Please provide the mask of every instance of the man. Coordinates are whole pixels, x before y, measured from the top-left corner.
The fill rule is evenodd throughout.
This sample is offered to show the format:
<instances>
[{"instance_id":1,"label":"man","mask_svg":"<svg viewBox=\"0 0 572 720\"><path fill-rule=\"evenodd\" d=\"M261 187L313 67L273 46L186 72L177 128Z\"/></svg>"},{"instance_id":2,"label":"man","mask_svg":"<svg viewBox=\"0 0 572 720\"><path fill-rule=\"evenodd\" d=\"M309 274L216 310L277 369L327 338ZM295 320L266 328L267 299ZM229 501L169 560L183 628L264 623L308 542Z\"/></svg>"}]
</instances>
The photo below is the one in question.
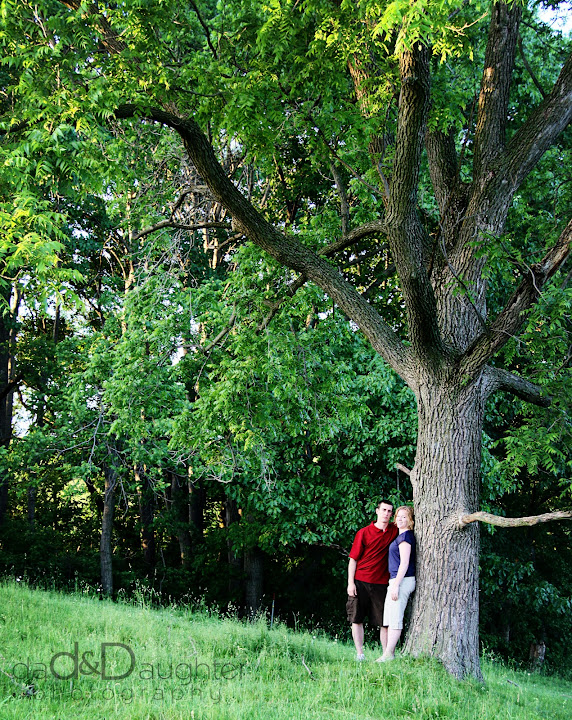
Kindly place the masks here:
<instances>
[{"instance_id":1,"label":"man","mask_svg":"<svg viewBox=\"0 0 572 720\"><path fill-rule=\"evenodd\" d=\"M380 641L384 652L387 644L388 630L383 625L383 618L385 598L389 581L388 558L389 544L398 536L398 530L394 523L389 523L393 508L392 503L382 500L376 508L377 521L357 532L351 549L348 570L348 598L346 607L348 620L352 625L352 634L359 662L365 659L363 650L364 638L363 619L367 615L372 623L380 627Z\"/></svg>"}]
</instances>

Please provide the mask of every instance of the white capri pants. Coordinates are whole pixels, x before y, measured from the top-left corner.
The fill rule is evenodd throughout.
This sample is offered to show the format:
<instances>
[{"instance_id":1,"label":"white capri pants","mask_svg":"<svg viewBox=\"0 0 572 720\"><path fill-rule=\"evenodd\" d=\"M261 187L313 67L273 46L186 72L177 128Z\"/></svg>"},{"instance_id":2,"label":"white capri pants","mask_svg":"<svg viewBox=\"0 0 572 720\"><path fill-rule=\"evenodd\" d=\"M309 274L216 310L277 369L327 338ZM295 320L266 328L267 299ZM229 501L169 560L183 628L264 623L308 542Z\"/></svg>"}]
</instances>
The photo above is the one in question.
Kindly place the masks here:
<instances>
[{"instance_id":1,"label":"white capri pants","mask_svg":"<svg viewBox=\"0 0 572 720\"><path fill-rule=\"evenodd\" d=\"M409 598L416 586L416 582L415 577L404 577L400 584L398 594L398 600L394 601L391 598L392 585L396 580L390 578L384 608L384 617L383 624L391 629L399 630L403 629L403 619L406 606Z\"/></svg>"}]
</instances>

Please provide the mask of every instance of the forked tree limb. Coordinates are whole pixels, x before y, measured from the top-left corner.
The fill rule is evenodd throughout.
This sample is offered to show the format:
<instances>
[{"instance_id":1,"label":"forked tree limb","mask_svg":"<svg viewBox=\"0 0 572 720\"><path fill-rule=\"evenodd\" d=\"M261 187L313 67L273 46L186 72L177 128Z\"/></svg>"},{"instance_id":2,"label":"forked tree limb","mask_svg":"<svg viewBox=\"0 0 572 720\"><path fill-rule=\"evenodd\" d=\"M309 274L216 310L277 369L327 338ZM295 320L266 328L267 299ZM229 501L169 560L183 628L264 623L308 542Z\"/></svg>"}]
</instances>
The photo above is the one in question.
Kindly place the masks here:
<instances>
[{"instance_id":1,"label":"forked tree limb","mask_svg":"<svg viewBox=\"0 0 572 720\"><path fill-rule=\"evenodd\" d=\"M532 526L541 523L559 520L563 520L572 519L572 511L558 511L532 516L517 518L509 518L479 511L471 514L460 515L458 519L458 524L460 529L473 522L479 521L488 524L500 527L515 527Z\"/></svg>"}]
</instances>

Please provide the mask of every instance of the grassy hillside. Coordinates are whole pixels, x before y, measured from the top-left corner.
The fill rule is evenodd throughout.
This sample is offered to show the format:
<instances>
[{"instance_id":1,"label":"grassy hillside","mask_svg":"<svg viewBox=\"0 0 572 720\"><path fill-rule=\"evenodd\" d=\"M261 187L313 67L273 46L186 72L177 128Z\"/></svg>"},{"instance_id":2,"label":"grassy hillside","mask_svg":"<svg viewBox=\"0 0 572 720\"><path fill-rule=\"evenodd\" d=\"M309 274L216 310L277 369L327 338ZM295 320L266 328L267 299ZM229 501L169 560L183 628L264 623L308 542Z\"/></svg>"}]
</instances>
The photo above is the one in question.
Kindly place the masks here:
<instances>
[{"instance_id":1,"label":"grassy hillside","mask_svg":"<svg viewBox=\"0 0 572 720\"><path fill-rule=\"evenodd\" d=\"M383 665L373 662L355 663L352 646L303 633L295 633L278 624L271 632L263 620L249 625L182 608L152 609L142 600L138 606L116 604L91 597L34 590L12 583L0 587L0 719L107 720L117 718L133 720L246 719L300 720L369 719L389 718L520 719L568 720L572 715L572 683L512 672L498 665L484 662L486 684L454 681L436 662L405 658Z\"/></svg>"}]
</instances>

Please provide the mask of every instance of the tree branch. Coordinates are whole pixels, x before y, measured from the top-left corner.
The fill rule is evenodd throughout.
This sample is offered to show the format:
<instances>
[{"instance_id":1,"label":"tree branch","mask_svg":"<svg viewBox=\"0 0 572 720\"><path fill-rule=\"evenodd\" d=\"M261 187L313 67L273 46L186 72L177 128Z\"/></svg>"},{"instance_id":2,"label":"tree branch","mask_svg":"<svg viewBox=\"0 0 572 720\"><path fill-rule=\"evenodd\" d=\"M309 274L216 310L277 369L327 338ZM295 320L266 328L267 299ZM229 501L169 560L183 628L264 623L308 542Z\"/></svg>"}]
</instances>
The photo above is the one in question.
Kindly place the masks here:
<instances>
[{"instance_id":1,"label":"tree branch","mask_svg":"<svg viewBox=\"0 0 572 720\"><path fill-rule=\"evenodd\" d=\"M408 377L409 353L396 334L369 303L342 277L338 270L295 238L281 233L262 216L229 179L215 156L213 148L195 121L190 118L182 118L160 109L145 110L134 105L123 105L116 110L115 115L118 119L140 116L168 126L178 133L192 162L218 202L225 207L234 220L234 229L240 229L257 245L278 262L300 273L321 287L360 328L368 338L372 345L399 374Z\"/></svg>"},{"instance_id":2,"label":"tree branch","mask_svg":"<svg viewBox=\"0 0 572 720\"><path fill-rule=\"evenodd\" d=\"M352 176L376 195L384 195L384 191L383 191L367 182L355 169L340 156L332 145L331 145L323 131L312 117L308 115L308 119L317 130L320 137L325 146L334 158L350 172Z\"/></svg>"},{"instance_id":3,"label":"tree branch","mask_svg":"<svg viewBox=\"0 0 572 720\"><path fill-rule=\"evenodd\" d=\"M292 284L288 286L287 295L285 298L278 299L272 306L270 311L261 323L257 326L257 332L261 332L266 329L279 310L286 301L288 299L292 298L297 291L306 284L306 278L303 276L299 276Z\"/></svg>"},{"instance_id":4,"label":"tree branch","mask_svg":"<svg viewBox=\"0 0 572 720\"><path fill-rule=\"evenodd\" d=\"M341 251L354 244L364 238L373 235L385 234L388 231L384 221L377 220L362 224L362 225L350 231L344 236L319 250L319 254L325 257L330 257L336 253Z\"/></svg>"},{"instance_id":5,"label":"tree branch","mask_svg":"<svg viewBox=\"0 0 572 720\"><path fill-rule=\"evenodd\" d=\"M318 255L325 257L330 257L336 253L349 247L365 237L382 233L385 229L384 221L372 221L350 231L342 238L320 249ZM269 313L259 325L256 331L260 332L268 326L286 300L294 296L297 291L306 284L308 278L302 275L288 287L287 293L287 297L277 300L272 307Z\"/></svg>"},{"instance_id":6,"label":"tree branch","mask_svg":"<svg viewBox=\"0 0 572 720\"><path fill-rule=\"evenodd\" d=\"M118 34L113 29L105 17L100 11L97 2L92 3L83 10L85 14L96 18L95 27L101 36L101 41L104 47L112 54L120 53L127 48L126 44L120 39ZM78 11L82 4L82 0L59 0L63 5L74 11Z\"/></svg>"},{"instance_id":7,"label":"tree branch","mask_svg":"<svg viewBox=\"0 0 572 720\"><path fill-rule=\"evenodd\" d=\"M572 244L572 219L561 234L556 244L552 247L541 261L529 267L525 277L504 308L492 324L489 330L480 335L465 354L460 363L463 371L470 374L485 363L513 336L517 333L525 320L526 314L537 300L544 286L550 277L555 273L568 257Z\"/></svg>"},{"instance_id":8,"label":"tree branch","mask_svg":"<svg viewBox=\"0 0 572 720\"><path fill-rule=\"evenodd\" d=\"M493 7L485 56L485 65L479 98L474 144L475 149L473 174L475 178L480 178L484 170L505 146L508 103L515 58L519 24L523 10L517 2L510 6L498 1Z\"/></svg>"},{"instance_id":9,"label":"tree branch","mask_svg":"<svg viewBox=\"0 0 572 720\"><path fill-rule=\"evenodd\" d=\"M183 224L170 220L164 220L158 222L155 224L144 229L130 239L136 241L147 235L167 227L176 229L180 229L192 231L200 229L213 228L219 228L229 230L233 229L227 224L219 222L208 222L193 224Z\"/></svg>"},{"instance_id":10,"label":"tree branch","mask_svg":"<svg viewBox=\"0 0 572 720\"><path fill-rule=\"evenodd\" d=\"M434 293L427 273L428 243L417 209L417 200L421 155L423 149L430 98L429 54L428 49L418 44L410 51L404 51L400 57L401 92L399 102L394 164L391 182L386 225L392 254L396 267L407 310L409 338L417 356L433 359L436 353L443 350L437 319L437 306Z\"/></svg>"},{"instance_id":11,"label":"tree branch","mask_svg":"<svg viewBox=\"0 0 572 720\"><path fill-rule=\"evenodd\" d=\"M340 202L340 213L342 236L346 236L348 232L349 228L350 215L346 189L342 176L334 161L332 161L330 165L338 195Z\"/></svg>"},{"instance_id":12,"label":"tree branch","mask_svg":"<svg viewBox=\"0 0 572 720\"><path fill-rule=\"evenodd\" d=\"M519 34L518 41L518 47L523 63L533 82L541 94L542 98L546 98L547 94L537 77L533 71L528 61L524 52L522 38Z\"/></svg>"},{"instance_id":13,"label":"tree branch","mask_svg":"<svg viewBox=\"0 0 572 720\"><path fill-rule=\"evenodd\" d=\"M191 7L192 7L204 31L208 46L212 53L215 59L218 59L218 54L211 40L210 31L201 14L198 7L194 1L195 0L190 0Z\"/></svg>"},{"instance_id":14,"label":"tree branch","mask_svg":"<svg viewBox=\"0 0 572 720\"><path fill-rule=\"evenodd\" d=\"M541 387L531 382L504 369L493 367L488 367L489 375L492 379L492 384L491 391L503 390L511 393L525 401L539 406L546 407L550 406L551 402L551 398L547 396L543 396Z\"/></svg>"},{"instance_id":15,"label":"tree branch","mask_svg":"<svg viewBox=\"0 0 572 720\"><path fill-rule=\"evenodd\" d=\"M429 165L429 170L433 188L438 205L442 221L451 203L451 195L455 192L458 176L458 165L453 130L446 134L438 129L427 133L425 139L425 144Z\"/></svg>"},{"instance_id":16,"label":"tree branch","mask_svg":"<svg viewBox=\"0 0 572 720\"><path fill-rule=\"evenodd\" d=\"M510 191L514 193L540 158L572 120L572 53L567 59L551 92L537 107L513 137L502 154L497 159L491 169L496 182L509 183Z\"/></svg>"},{"instance_id":17,"label":"tree branch","mask_svg":"<svg viewBox=\"0 0 572 720\"><path fill-rule=\"evenodd\" d=\"M182 189L178 197L170 208L171 217L175 216L175 213L181 206L188 195L193 193L197 189L193 186L187 186Z\"/></svg>"},{"instance_id":18,"label":"tree branch","mask_svg":"<svg viewBox=\"0 0 572 720\"><path fill-rule=\"evenodd\" d=\"M0 400L3 400L5 398L18 387L23 378L23 374L20 373L6 384L0 391Z\"/></svg>"},{"instance_id":19,"label":"tree branch","mask_svg":"<svg viewBox=\"0 0 572 720\"><path fill-rule=\"evenodd\" d=\"M429 169L432 185L439 208L440 220L440 231L433 243L429 267L430 276L436 259L435 254L440 242L443 246L444 260L447 260L447 254L454 246L457 240L458 230L466 215L468 199L468 186L460 181L460 174L462 157L469 135L472 124L472 112L464 141L461 156L457 157L454 132L445 133L439 130L435 130L427 133L425 140Z\"/></svg>"},{"instance_id":20,"label":"tree branch","mask_svg":"<svg viewBox=\"0 0 572 720\"><path fill-rule=\"evenodd\" d=\"M13 124L9 126L6 130L0 128L0 138L4 138L8 136L16 134L28 128L30 124L28 120L24 120L26 121L21 121Z\"/></svg>"},{"instance_id":21,"label":"tree branch","mask_svg":"<svg viewBox=\"0 0 572 720\"><path fill-rule=\"evenodd\" d=\"M532 526L541 523L559 520L563 520L572 519L572 511L554 511L556 512L546 513L540 515L517 518L509 518L495 515L485 512L477 512L470 514L460 515L458 519L458 527L463 528L470 523L478 521L488 524L500 527L513 527Z\"/></svg>"},{"instance_id":22,"label":"tree branch","mask_svg":"<svg viewBox=\"0 0 572 720\"><path fill-rule=\"evenodd\" d=\"M230 318L228 323L219 333L209 345L204 348L200 346L198 348L204 355L209 355L212 350L227 336L234 326L236 319L236 311L234 307Z\"/></svg>"}]
</instances>

